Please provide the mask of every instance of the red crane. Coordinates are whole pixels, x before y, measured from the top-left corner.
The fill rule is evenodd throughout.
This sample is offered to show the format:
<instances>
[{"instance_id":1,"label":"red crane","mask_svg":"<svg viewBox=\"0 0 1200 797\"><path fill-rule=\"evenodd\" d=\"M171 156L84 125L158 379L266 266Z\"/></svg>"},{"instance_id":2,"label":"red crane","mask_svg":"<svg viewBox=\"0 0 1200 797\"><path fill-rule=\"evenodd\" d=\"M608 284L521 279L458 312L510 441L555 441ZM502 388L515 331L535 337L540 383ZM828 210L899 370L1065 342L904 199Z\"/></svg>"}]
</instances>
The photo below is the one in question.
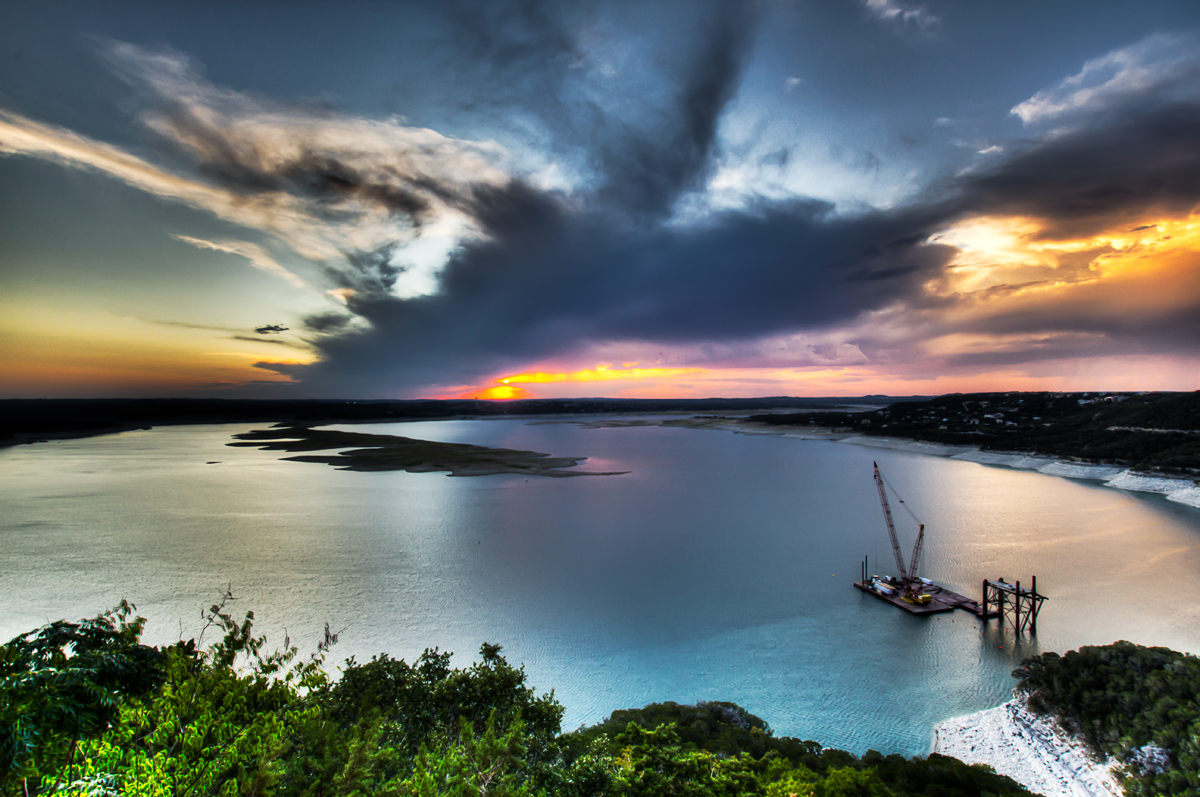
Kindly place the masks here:
<instances>
[{"instance_id":1,"label":"red crane","mask_svg":"<svg viewBox=\"0 0 1200 797\"><path fill-rule=\"evenodd\" d=\"M920 524L917 539L912 554L910 565L906 570L903 560L894 523L886 493L885 485L877 464L873 462L874 468L874 478L878 491L895 560L905 592L911 595L917 591L916 585L918 581L917 571L919 565L924 533L924 524Z\"/></svg>"}]
</instances>

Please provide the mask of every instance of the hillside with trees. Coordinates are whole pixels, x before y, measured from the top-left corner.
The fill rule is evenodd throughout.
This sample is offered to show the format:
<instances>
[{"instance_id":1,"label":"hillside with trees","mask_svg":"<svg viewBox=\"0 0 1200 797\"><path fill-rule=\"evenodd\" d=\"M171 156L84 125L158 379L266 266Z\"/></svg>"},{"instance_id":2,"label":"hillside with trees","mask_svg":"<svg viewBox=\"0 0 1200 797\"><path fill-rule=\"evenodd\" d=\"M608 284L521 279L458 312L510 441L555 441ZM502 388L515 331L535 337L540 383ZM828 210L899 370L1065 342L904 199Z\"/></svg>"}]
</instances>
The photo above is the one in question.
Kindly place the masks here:
<instances>
[{"instance_id":1,"label":"hillside with trees","mask_svg":"<svg viewBox=\"0 0 1200 797\"><path fill-rule=\"evenodd\" d=\"M822 411L753 415L747 421L772 426L821 426L872 436L898 437L946 444L975 446L985 450L1028 452L1150 471L1200 475L1200 391L1189 393L999 393L951 394L927 400L899 401L874 411Z\"/></svg>"},{"instance_id":2,"label":"hillside with trees","mask_svg":"<svg viewBox=\"0 0 1200 797\"><path fill-rule=\"evenodd\" d=\"M1025 660L1014 674L1022 679L1017 689L1027 695L1031 710L1054 713L1068 729L1082 736L1097 753L1113 757L1126 766L1125 794L1129 797L1151 797L1155 795L1200 795L1200 658L1161 647L1143 647L1126 641L1104 646L1079 648L1062 656L1050 652Z\"/></svg>"}]
</instances>

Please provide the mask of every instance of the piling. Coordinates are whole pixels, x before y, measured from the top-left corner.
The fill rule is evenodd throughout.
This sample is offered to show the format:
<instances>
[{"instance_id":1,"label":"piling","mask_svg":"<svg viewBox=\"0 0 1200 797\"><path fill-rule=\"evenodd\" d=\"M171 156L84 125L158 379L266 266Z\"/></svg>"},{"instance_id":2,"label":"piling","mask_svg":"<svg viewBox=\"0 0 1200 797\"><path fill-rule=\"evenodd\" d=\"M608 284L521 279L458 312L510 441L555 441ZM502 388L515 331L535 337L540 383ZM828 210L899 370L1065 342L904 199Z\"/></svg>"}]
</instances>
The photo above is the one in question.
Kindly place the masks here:
<instances>
[{"instance_id":1,"label":"piling","mask_svg":"<svg viewBox=\"0 0 1200 797\"><path fill-rule=\"evenodd\" d=\"M1021 593L1020 582L1019 580L1015 582L1016 592L1016 598L1014 601L1014 631L1020 628L1021 600L1020 601Z\"/></svg>"},{"instance_id":2,"label":"piling","mask_svg":"<svg viewBox=\"0 0 1200 797\"><path fill-rule=\"evenodd\" d=\"M993 603L997 609L995 613L1000 619L1003 628L1010 610L1012 614L1011 620L1014 633L1022 633L1028 629L1031 635L1036 635L1038 615L1042 604L1048 598L1038 593L1036 583L1036 576L1032 576L1030 589L1023 589L1019 580L1013 585L1002 578L995 581L984 580L983 585L983 604L986 608ZM988 614L986 611L981 614L986 618Z\"/></svg>"},{"instance_id":3,"label":"piling","mask_svg":"<svg viewBox=\"0 0 1200 797\"><path fill-rule=\"evenodd\" d=\"M1038 612L1034 611L1030 619L1030 628L1031 634L1036 635L1036 621ZM1037 590L1036 575L1031 576L1032 584L1032 592L1036 602L1037 596Z\"/></svg>"}]
</instances>

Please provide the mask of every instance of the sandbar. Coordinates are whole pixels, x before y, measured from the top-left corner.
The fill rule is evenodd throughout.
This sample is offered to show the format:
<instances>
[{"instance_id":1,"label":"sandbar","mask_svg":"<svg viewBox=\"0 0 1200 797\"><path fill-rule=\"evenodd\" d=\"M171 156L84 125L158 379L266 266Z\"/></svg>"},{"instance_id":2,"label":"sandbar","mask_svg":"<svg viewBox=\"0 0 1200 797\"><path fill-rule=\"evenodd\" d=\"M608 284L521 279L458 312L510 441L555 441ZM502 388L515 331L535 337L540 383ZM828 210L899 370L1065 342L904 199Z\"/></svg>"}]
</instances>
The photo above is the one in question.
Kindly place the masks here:
<instances>
[{"instance_id":1,"label":"sandbar","mask_svg":"<svg viewBox=\"0 0 1200 797\"><path fill-rule=\"evenodd\" d=\"M327 451L331 454L306 454L282 458L291 461L327 464L342 470L375 472L400 470L413 473L446 472L450 476L477 476L505 474L559 478L590 475L620 475L620 472L602 472L574 470L587 457L557 457L538 452L491 448L467 444L427 441L397 436L289 426L251 431L233 436L238 440L227 445L238 447L255 447L263 450L293 452Z\"/></svg>"}]
</instances>

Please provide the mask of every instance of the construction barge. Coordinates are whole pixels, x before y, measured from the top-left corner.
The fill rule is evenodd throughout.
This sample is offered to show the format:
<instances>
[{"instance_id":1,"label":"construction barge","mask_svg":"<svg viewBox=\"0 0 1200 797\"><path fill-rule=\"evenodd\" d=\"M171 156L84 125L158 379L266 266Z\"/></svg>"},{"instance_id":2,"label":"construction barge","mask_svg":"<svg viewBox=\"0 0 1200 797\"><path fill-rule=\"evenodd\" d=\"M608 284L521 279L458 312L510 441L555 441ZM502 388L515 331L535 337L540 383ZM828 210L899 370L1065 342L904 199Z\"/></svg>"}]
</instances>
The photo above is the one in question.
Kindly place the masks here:
<instances>
[{"instance_id":1,"label":"construction barge","mask_svg":"<svg viewBox=\"0 0 1200 797\"><path fill-rule=\"evenodd\" d=\"M911 614L921 616L946 612L962 609L971 613L982 619L999 617L999 610L990 606L986 614L979 602L922 578L921 590L916 599L906 595L901 585L895 583L893 578L873 576L867 579L854 582L855 587ZM929 601L922 601L927 596Z\"/></svg>"},{"instance_id":2,"label":"construction barge","mask_svg":"<svg viewBox=\"0 0 1200 797\"><path fill-rule=\"evenodd\" d=\"M902 554L887 494L890 484L886 484L877 463L874 463L874 477L894 559L900 577L869 575L869 557L863 557L860 581L853 582L855 587L913 615L922 616L964 609L985 622L992 618L1000 618L1002 627L1010 620L1014 632L1029 631L1036 635L1038 613L1047 597L1038 593L1036 575L1028 589L1022 589L1020 580L1012 585L1002 578L995 581L982 581L981 603L946 588L918 575L926 527L898 495L897 499L918 524L916 540L907 568Z\"/></svg>"}]
</instances>

